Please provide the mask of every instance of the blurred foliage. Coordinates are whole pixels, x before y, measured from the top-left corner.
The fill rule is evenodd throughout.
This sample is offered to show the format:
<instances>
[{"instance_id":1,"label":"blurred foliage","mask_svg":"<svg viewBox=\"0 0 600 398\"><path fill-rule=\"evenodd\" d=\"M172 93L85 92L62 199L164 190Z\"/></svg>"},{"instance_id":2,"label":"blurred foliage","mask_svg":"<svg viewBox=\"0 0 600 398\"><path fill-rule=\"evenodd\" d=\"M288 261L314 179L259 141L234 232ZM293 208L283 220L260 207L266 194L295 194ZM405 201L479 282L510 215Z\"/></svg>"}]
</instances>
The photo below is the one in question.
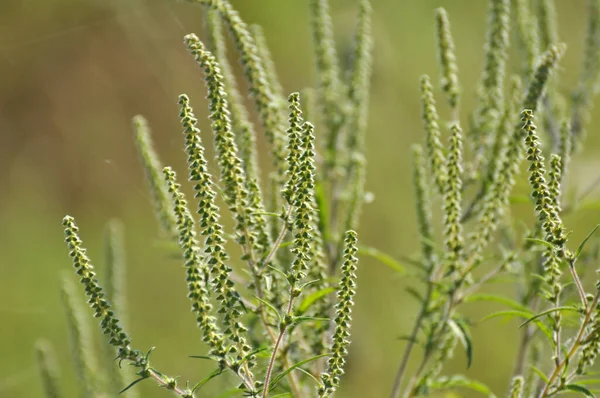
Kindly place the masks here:
<instances>
[{"instance_id":1,"label":"blurred foliage","mask_svg":"<svg viewBox=\"0 0 600 398\"><path fill-rule=\"evenodd\" d=\"M34 341L43 336L55 344L66 393L72 397L75 387L67 382L75 376L68 352L67 321L60 303L61 270L69 269L60 221L67 212L77 217L92 258L102 258L101 235L105 221L116 216L125 223L129 269L130 330L140 348L158 345L153 357L170 373L193 379L209 371L188 357L204 351L190 315L179 260L167 257L157 242L157 228L132 139L131 116L142 113L148 118L164 163L185 171L178 121L177 95L185 91L195 100L201 129L208 130L201 76L182 44L183 36L191 32L203 35L201 7L168 0L4 0L0 2L0 199L0 396L28 397L41 396L41 381L35 367ZM482 63L486 2L467 0L373 0L375 48L371 110L367 140L368 177L366 189L375 194L375 204L367 205L362 217L361 240L394 256L410 255L419 249L410 181L410 144L422 139L417 78L424 72L437 77L433 9L444 5L452 22L466 110L471 107ZM387 396L404 342L397 339L410 327L417 306L402 289L412 281L366 258L360 262L352 344L341 397ZM247 21L262 25L286 93L315 84L307 1L231 0ZM502 324L492 321L478 325L474 331L474 366L466 373L484 382L500 395L508 389L517 323ZM566 85L576 83L585 31L585 1L557 2L560 39L569 46L560 72ZM593 114L584 153L574 159L569 185L583 189L599 175L600 120ZM330 1L341 55L348 53L356 7L352 0ZM598 220L599 206L592 206L568 222L577 232L589 231ZM141 386L144 397L163 397L166 393L152 386ZM529 206L513 205L518 216L533 218ZM470 313L477 319L482 313L480 305L473 305ZM459 356L450 366L465 369L464 359ZM499 286L493 289L505 291L511 287Z\"/></svg>"}]
</instances>

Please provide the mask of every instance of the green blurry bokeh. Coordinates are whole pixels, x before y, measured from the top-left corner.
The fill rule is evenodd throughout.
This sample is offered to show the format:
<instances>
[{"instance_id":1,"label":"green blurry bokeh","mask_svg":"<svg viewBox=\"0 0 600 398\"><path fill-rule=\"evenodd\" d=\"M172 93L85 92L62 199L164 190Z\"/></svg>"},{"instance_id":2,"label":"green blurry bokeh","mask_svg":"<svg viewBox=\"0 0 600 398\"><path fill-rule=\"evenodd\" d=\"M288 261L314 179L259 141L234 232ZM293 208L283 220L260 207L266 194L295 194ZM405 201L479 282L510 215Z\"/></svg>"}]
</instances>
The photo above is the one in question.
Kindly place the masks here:
<instances>
[{"instance_id":1,"label":"green blurry bokeh","mask_svg":"<svg viewBox=\"0 0 600 398\"><path fill-rule=\"evenodd\" d=\"M76 396L64 311L60 304L60 280L66 275L72 276L60 220L66 213L76 217L93 262L102 269L102 233L106 220L119 217L126 225L128 266L129 327L135 346L145 349L157 345L153 360L162 371L197 381L211 370L189 356L205 351L189 310L181 263L169 257L157 239L157 227L132 140L131 119L136 113L148 117L162 161L184 174L183 142L178 122L177 94L185 92L191 97L209 143L203 77L182 44L184 33L203 34L202 7L169 0L1 0L0 5L0 327L0 397L42 397L32 344L41 337L52 342L57 351L65 396ZM418 87L419 74L437 75L432 17L434 8L444 5L450 14L457 50L465 109L471 109L475 84L481 70L487 2L480 0L373 0L375 49L368 149L368 189L376 199L364 209L359 239L394 256L412 254L418 249L411 184L410 144L422 141ZM387 397L404 343L398 337L406 334L418 308L402 289L413 280L367 258L361 260L350 357L340 397ZM290 93L315 84L307 0L231 0L246 21L263 25L284 89ZM460 349L446 370L465 373L489 384L500 395L508 388L518 324L492 321L474 327L474 366L468 372ZM585 1L557 1L561 41L568 43L568 53L560 69L563 90L576 81L585 29ZM598 122L594 116L585 151L574 161L569 187L586 187L600 171ZM331 6L341 58L346 60L357 9L355 0L331 0ZM587 210L568 220L578 240L600 219L598 210ZM140 387L144 397L165 397L169 394L148 382ZM532 209L523 205L515 211L530 218ZM261 136L262 163L268 166L266 147ZM477 320L486 308L466 309ZM441 104L440 112L447 118L447 109ZM510 292L510 286L492 287ZM236 53L230 57L237 66Z\"/></svg>"}]
</instances>

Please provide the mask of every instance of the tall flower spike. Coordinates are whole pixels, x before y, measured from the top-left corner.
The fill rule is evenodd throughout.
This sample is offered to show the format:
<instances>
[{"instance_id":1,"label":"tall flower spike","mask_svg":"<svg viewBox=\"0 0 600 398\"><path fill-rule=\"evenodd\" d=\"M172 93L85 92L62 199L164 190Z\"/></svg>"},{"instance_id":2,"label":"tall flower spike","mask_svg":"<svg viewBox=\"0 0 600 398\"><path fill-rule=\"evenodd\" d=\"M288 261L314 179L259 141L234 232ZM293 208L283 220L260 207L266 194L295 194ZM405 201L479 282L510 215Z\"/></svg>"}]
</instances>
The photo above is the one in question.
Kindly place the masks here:
<instances>
[{"instance_id":1,"label":"tall flower spike","mask_svg":"<svg viewBox=\"0 0 600 398\"><path fill-rule=\"evenodd\" d=\"M524 76L526 81L531 77L535 69L536 63L540 52L539 47L537 29L535 16L530 7L529 0L511 0L513 14L515 22L515 29L518 46L525 59L524 66Z\"/></svg>"},{"instance_id":2,"label":"tall flower spike","mask_svg":"<svg viewBox=\"0 0 600 398\"><path fill-rule=\"evenodd\" d=\"M94 311L94 316L101 319L101 324L102 332L108 336L110 344L118 349L119 359L129 359L135 361L138 359L140 354L130 348L131 339L121 326L119 321L115 316L111 306L105 298L104 293L97 280L94 268L86 254L86 250L82 246L82 242L79 236L79 230L72 216L65 216L63 220L63 225L65 229L66 242L69 249L73 264L88 297L88 302Z\"/></svg>"},{"instance_id":3,"label":"tall flower spike","mask_svg":"<svg viewBox=\"0 0 600 398\"><path fill-rule=\"evenodd\" d=\"M71 348L73 360L79 380L80 391L81 397L93 397L98 393L99 383L98 377L99 371L96 355L94 351L91 330L88 322L86 318L88 314L84 313L76 298L75 287L68 278L65 278L62 289L62 299L64 308L67 315L68 326L70 333Z\"/></svg>"},{"instance_id":4,"label":"tall flower spike","mask_svg":"<svg viewBox=\"0 0 600 398\"><path fill-rule=\"evenodd\" d=\"M485 45L485 61L480 88L480 105L476 112L476 133L479 143L475 165L477 169L494 140L497 124L501 116L504 103L503 97L505 69L509 41L510 9L509 0L489 0L488 38Z\"/></svg>"},{"instance_id":5,"label":"tall flower spike","mask_svg":"<svg viewBox=\"0 0 600 398\"><path fill-rule=\"evenodd\" d=\"M135 139L139 153L153 200L156 214L160 224L162 232L169 237L176 237L175 220L172 210L172 204L163 182L161 175L162 166L153 147L149 130L146 119L139 115L133 118Z\"/></svg>"},{"instance_id":6,"label":"tall flower spike","mask_svg":"<svg viewBox=\"0 0 600 398\"><path fill-rule=\"evenodd\" d=\"M565 180L569 164L572 151L573 137L572 130L570 124L567 120L564 120L561 125L559 146L558 149L558 154L561 160L561 168L560 173L561 179L561 183Z\"/></svg>"},{"instance_id":7,"label":"tall flower spike","mask_svg":"<svg viewBox=\"0 0 600 398\"><path fill-rule=\"evenodd\" d=\"M224 337L218 327L215 318L211 315L212 309L209 298L209 289L206 266L197 241L194 222L191 214L187 207L187 203L175 179L176 174L167 166L163 171L168 189L172 196L179 234L179 244L182 250L185 262L186 280L188 287L188 297L192 303L192 311L196 317L197 324L203 335L203 341L208 345L210 350L209 354L221 358L221 365L226 366L226 350Z\"/></svg>"},{"instance_id":8,"label":"tall flower spike","mask_svg":"<svg viewBox=\"0 0 600 398\"><path fill-rule=\"evenodd\" d=\"M521 398L522 396L522 392L524 381L523 377L519 375L520 376L515 376L512 381L512 384L510 394L510 398Z\"/></svg>"},{"instance_id":9,"label":"tall flower spike","mask_svg":"<svg viewBox=\"0 0 600 398\"><path fill-rule=\"evenodd\" d=\"M535 201L535 209L545 235L544 239L561 248L566 242L566 237L561 219L552 197L545 178L544 158L539 147L539 140L536 133L536 127L533 122L533 113L529 110L524 110L522 114L523 129L527 135L525 139L527 147L527 159L530 163L528 170L530 174L529 180L533 190L532 195ZM562 287L560 280L561 273L556 251L549 247L544 253L544 278L550 289L548 300L558 307ZM558 322L561 314L557 312L554 316L556 323L554 328L558 328Z\"/></svg>"},{"instance_id":10,"label":"tall flower spike","mask_svg":"<svg viewBox=\"0 0 600 398\"><path fill-rule=\"evenodd\" d=\"M559 45L553 45L542 55L535 73L530 82L523 106L526 109L531 109L534 113L538 106L541 97L545 89L551 74L555 68L558 62L562 57L566 49L564 43Z\"/></svg>"},{"instance_id":11,"label":"tall flower spike","mask_svg":"<svg viewBox=\"0 0 600 398\"><path fill-rule=\"evenodd\" d=\"M106 225L104 240L105 247L106 293L106 297L120 315L122 323L126 324L127 316L127 302L125 292L126 279L125 274L125 258L123 236L123 225L117 220L112 220ZM109 344L104 344L104 354L105 366L109 371L109 385L111 393L118 393L122 388L126 386L126 379L128 373L119 368L114 362L114 352ZM123 393L128 398L137 397L137 390L130 389Z\"/></svg>"},{"instance_id":12,"label":"tall flower spike","mask_svg":"<svg viewBox=\"0 0 600 398\"><path fill-rule=\"evenodd\" d=\"M248 262L253 274L258 278L256 266L259 256L268 250L259 244L258 233L268 236L265 221L257 221L257 213L265 210L258 197L253 198L259 202L257 208L250 208L248 200L247 178L243 170L242 164L231 128L227 98L219 66L212 54L206 50L204 46L194 34L186 35L185 40L190 52L204 70L209 102L214 140L221 177L224 183L225 202L233 213L236 221L237 242L244 248L244 257ZM189 100L180 99L188 104L182 104L182 109L187 107L190 114Z\"/></svg>"},{"instance_id":13,"label":"tall flower spike","mask_svg":"<svg viewBox=\"0 0 600 398\"><path fill-rule=\"evenodd\" d=\"M270 52L266 38L260 25L254 24L250 26L250 31L254 39L257 49L258 55L262 61L266 74L268 80L274 96L280 101L284 99L284 92L279 80L274 61Z\"/></svg>"},{"instance_id":14,"label":"tall flower spike","mask_svg":"<svg viewBox=\"0 0 600 398\"><path fill-rule=\"evenodd\" d=\"M46 398L60 398L63 396L60 392L58 385L58 366L56 362L54 353L50 345L44 341L38 341L35 346L37 365L41 376L45 397Z\"/></svg>"},{"instance_id":15,"label":"tall flower spike","mask_svg":"<svg viewBox=\"0 0 600 398\"><path fill-rule=\"evenodd\" d=\"M372 11L369 0L361 0L360 7L358 25L356 29L355 38L354 58L350 78L349 92L348 96L352 105L352 112L349 130L348 145L350 155L349 164L349 172L351 179L348 185L349 198L352 198L348 204L347 216L344 225L344 230L354 230L358 228L360 214L364 200L364 190L366 170L365 149L365 136L367 124L369 101L369 90L371 73L372 55L371 15Z\"/></svg>"},{"instance_id":16,"label":"tall flower spike","mask_svg":"<svg viewBox=\"0 0 600 398\"><path fill-rule=\"evenodd\" d=\"M336 311L337 315L335 319L336 328L333 337L333 342L331 350L332 354L328 361L328 369L326 373L321 374L321 380L322 384L318 391L319 397L327 397L334 393L339 386L340 378L344 373L344 369L345 359L348 353L347 347L350 343L349 336L350 338L351 313L354 305L353 301L356 288L356 273L358 261L356 256L357 250L357 234L353 231L346 231L345 238L344 261L341 268L342 276L339 287L338 294L338 303L336 307Z\"/></svg>"},{"instance_id":17,"label":"tall flower spike","mask_svg":"<svg viewBox=\"0 0 600 398\"><path fill-rule=\"evenodd\" d=\"M535 0L535 9L537 17L537 21L538 25L537 30L540 34L539 36L540 40L540 47L542 51L546 51L550 46L556 44L558 40L557 26L556 21L556 12L554 2L554 0Z\"/></svg>"},{"instance_id":18,"label":"tall flower spike","mask_svg":"<svg viewBox=\"0 0 600 398\"><path fill-rule=\"evenodd\" d=\"M554 207L556 210L557 214L560 214L561 208L561 188L560 184L562 179L561 169L562 171L562 162L560 156L556 154L551 154L551 166L549 174L549 190L550 198Z\"/></svg>"},{"instance_id":19,"label":"tall flower spike","mask_svg":"<svg viewBox=\"0 0 600 398\"><path fill-rule=\"evenodd\" d=\"M258 169L256 142L256 135L236 83L235 78L228 60L221 24L220 14L216 10L206 6L207 10L206 17L209 42L213 52L219 63L223 78L224 87L228 97L228 102L231 118L232 129L237 132L235 139L239 148L239 156L242 161L243 170L246 176L246 188L248 192L248 205L256 210L254 215L257 228L258 242L264 248L269 247L271 239L263 214L265 210L260 187L260 181Z\"/></svg>"},{"instance_id":20,"label":"tall flower spike","mask_svg":"<svg viewBox=\"0 0 600 398\"><path fill-rule=\"evenodd\" d=\"M237 48L241 55L241 62L250 87L250 95L254 98L257 111L264 128L267 140L272 147L273 163L279 178L278 183L282 185L285 180L285 122L281 104L275 101L274 89L270 86L264 66L254 39L249 30L247 25L240 17L238 13L227 0L187 0L192 2L205 4L218 11L221 17L228 27Z\"/></svg>"},{"instance_id":21,"label":"tall flower spike","mask_svg":"<svg viewBox=\"0 0 600 398\"><path fill-rule=\"evenodd\" d=\"M587 30L584 48L584 59L578 85L572 96L573 100L572 109L572 121L571 126L576 144L580 144L585 137L585 125L589 120L589 113L592 103L592 99L597 93L599 88L600 68L600 0L588 0L588 8L587 12L588 16Z\"/></svg>"},{"instance_id":22,"label":"tall flower spike","mask_svg":"<svg viewBox=\"0 0 600 398\"><path fill-rule=\"evenodd\" d=\"M211 178L207 169L207 162L204 156L204 149L200 140L199 131L196 126L196 120L186 95L181 95L179 99L183 127L186 138L186 150L189 156L188 161L190 176L190 180L195 182L194 189L199 202L198 213L200 217L200 226L202 230L202 235L206 236L205 245L206 261L210 268L210 273L213 277L212 286L216 293L216 298L220 305L219 312L224 314L223 321L226 330L224 331L225 337L234 343L228 349L228 353L237 355L236 361L240 361L250 350L244 336L247 330L239 321L244 306L239 295L234 288L234 284L230 277L232 270L226 263L229 259L224 247L223 228L219 221L219 209L215 203L216 193L213 188ZM252 379L251 372L245 375Z\"/></svg>"},{"instance_id":23,"label":"tall flower spike","mask_svg":"<svg viewBox=\"0 0 600 398\"><path fill-rule=\"evenodd\" d=\"M340 91L340 71L334 39L328 0L310 0L311 20L317 70L318 88L319 102L322 109L322 115L328 131L327 142L327 148L328 152L334 151L336 147L341 115L341 111L339 103Z\"/></svg>"},{"instance_id":24,"label":"tall flower spike","mask_svg":"<svg viewBox=\"0 0 600 398\"><path fill-rule=\"evenodd\" d=\"M460 90L458 79L458 67L456 62L456 58L454 44L450 29L450 24L446 10L442 8L435 9L436 29L436 35L438 42L438 55L441 72L441 87L447 97L450 106L454 113L453 117L457 120L457 112L459 104Z\"/></svg>"},{"instance_id":25,"label":"tall flower spike","mask_svg":"<svg viewBox=\"0 0 600 398\"><path fill-rule=\"evenodd\" d=\"M304 122L302 126L302 135L300 138L300 143L302 152L298 160L299 164L294 199L293 198L294 212L293 230L294 238L294 243L291 250L295 257L290 268L290 273L288 278L293 287L298 282L306 277L314 253L311 249L314 217L314 204L315 172L314 159L315 155L314 148L314 128L312 124L308 122Z\"/></svg>"},{"instance_id":26,"label":"tall flower spike","mask_svg":"<svg viewBox=\"0 0 600 398\"><path fill-rule=\"evenodd\" d=\"M427 182L422 148L418 145L412 146L413 160L413 179L416 201L417 218L418 222L421 240L421 249L423 257L428 267L433 267L435 261L435 257L432 243L434 239L433 234L433 230L431 222L431 206L429 198L429 188Z\"/></svg>"},{"instance_id":27,"label":"tall flower spike","mask_svg":"<svg viewBox=\"0 0 600 398\"><path fill-rule=\"evenodd\" d=\"M462 162L462 131L458 124L453 124L451 127L450 148L447 161L448 179L444 194L444 202L445 244L448 254L448 260L449 271L453 271L460 267L459 260L462 253L464 243L463 241L461 220L462 184L463 165Z\"/></svg>"},{"instance_id":28,"label":"tall flower spike","mask_svg":"<svg viewBox=\"0 0 600 398\"><path fill-rule=\"evenodd\" d=\"M441 140L441 135L439 125L439 120L429 76L423 75L420 79L422 117L426 134L426 138L427 156L429 160L429 170L434 180L437 190L442 195L446 186L447 174L444 155L444 149Z\"/></svg>"},{"instance_id":29,"label":"tall flower spike","mask_svg":"<svg viewBox=\"0 0 600 398\"><path fill-rule=\"evenodd\" d=\"M352 126L349 133L348 142L348 148L352 151L359 150L364 153L364 136L366 131L369 103L369 93L370 81L372 70L372 57L373 45L371 27L371 17L372 11L370 0L361 0L357 26L354 41L354 45L352 69L350 75L350 83L348 87L349 91L348 96L352 105Z\"/></svg>"},{"instance_id":30,"label":"tall flower spike","mask_svg":"<svg viewBox=\"0 0 600 398\"><path fill-rule=\"evenodd\" d=\"M300 158L302 151L301 137L303 121L299 93L293 93L288 96L289 118L289 127L287 131L288 137L288 154L287 159L288 169L287 173L288 179L282 194L291 207L294 203L294 199L296 192L296 187L299 178Z\"/></svg>"}]
</instances>

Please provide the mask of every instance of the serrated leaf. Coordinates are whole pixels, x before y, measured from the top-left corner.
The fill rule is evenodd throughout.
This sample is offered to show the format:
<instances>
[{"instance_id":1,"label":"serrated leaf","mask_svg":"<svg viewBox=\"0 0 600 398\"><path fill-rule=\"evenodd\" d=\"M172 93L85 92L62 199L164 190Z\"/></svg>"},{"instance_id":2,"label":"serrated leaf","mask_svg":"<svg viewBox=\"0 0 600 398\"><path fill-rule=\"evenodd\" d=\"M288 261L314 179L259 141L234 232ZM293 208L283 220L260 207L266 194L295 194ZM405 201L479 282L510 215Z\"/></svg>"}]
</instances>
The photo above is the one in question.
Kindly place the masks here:
<instances>
[{"instance_id":1,"label":"serrated leaf","mask_svg":"<svg viewBox=\"0 0 600 398\"><path fill-rule=\"evenodd\" d=\"M557 307L549 309L531 317L524 322L518 327L522 327L531 322L545 315L547 315L554 312L565 311L567 310L572 311L579 312L576 308L568 306L560 306L562 307Z\"/></svg>"},{"instance_id":2,"label":"serrated leaf","mask_svg":"<svg viewBox=\"0 0 600 398\"><path fill-rule=\"evenodd\" d=\"M297 309L297 313L300 315L304 313L309 309L311 305L318 301L320 299L335 291L336 289L332 287L326 287L328 288L321 289L311 294L304 298L302 302Z\"/></svg>"},{"instance_id":3,"label":"serrated leaf","mask_svg":"<svg viewBox=\"0 0 600 398\"><path fill-rule=\"evenodd\" d=\"M473 352L472 343L470 334L468 330L468 326L462 320L456 319L450 319L448 323L453 332L457 337L465 349L467 360L467 368L470 368L472 362L472 358Z\"/></svg>"},{"instance_id":4,"label":"serrated leaf","mask_svg":"<svg viewBox=\"0 0 600 398\"><path fill-rule=\"evenodd\" d=\"M315 356L309 358L298 362L279 374L270 381L269 386L265 386L265 388L268 388L268 391L271 392L281 380L288 374L295 369L299 368L299 367L316 360L324 357L328 357L332 355L330 352L326 354L322 354Z\"/></svg>"},{"instance_id":5,"label":"serrated leaf","mask_svg":"<svg viewBox=\"0 0 600 398\"><path fill-rule=\"evenodd\" d=\"M595 395L588 389L578 384L569 384L564 387L565 390L568 390L578 392L588 397L596 398L595 397Z\"/></svg>"},{"instance_id":6,"label":"serrated leaf","mask_svg":"<svg viewBox=\"0 0 600 398\"><path fill-rule=\"evenodd\" d=\"M581 253L583 249L583 248L587 242L592 236L595 232L600 226L600 224L597 224L593 229L586 237L581 243L577 249L574 255L575 259L577 259Z\"/></svg>"},{"instance_id":7,"label":"serrated leaf","mask_svg":"<svg viewBox=\"0 0 600 398\"><path fill-rule=\"evenodd\" d=\"M385 265L386 265L395 271L405 275L406 271L406 267L405 267L390 256L376 249L371 247L362 246L358 248L358 254L366 255L374 258L378 260Z\"/></svg>"}]
</instances>

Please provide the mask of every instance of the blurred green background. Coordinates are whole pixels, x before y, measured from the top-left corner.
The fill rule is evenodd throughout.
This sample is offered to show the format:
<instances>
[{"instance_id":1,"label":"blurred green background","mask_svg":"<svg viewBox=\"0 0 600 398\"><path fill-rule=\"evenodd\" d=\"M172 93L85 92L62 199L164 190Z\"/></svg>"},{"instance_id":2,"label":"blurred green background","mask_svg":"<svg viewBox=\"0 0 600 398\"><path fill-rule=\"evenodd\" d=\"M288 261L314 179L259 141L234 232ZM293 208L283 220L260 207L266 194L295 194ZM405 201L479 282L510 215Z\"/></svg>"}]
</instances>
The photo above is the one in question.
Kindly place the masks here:
<instances>
[{"instance_id":1,"label":"blurred green background","mask_svg":"<svg viewBox=\"0 0 600 398\"><path fill-rule=\"evenodd\" d=\"M183 141L178 121L177 95L185 92L191 97L205 135L208 131L203 77L182 43L183 35L192 32L203 35L202 7L169 0L1 0L0 5L0 345L0 397L37 397L43 394L34 361L33 342L42 337L52 342L57 351L65 396L75 396L74 374L70 360L65 317L59 294L61 277L72 269L63 240L61 220L66 213L76 217L93 263L102 266L102 233L106 220L119 217L126 225L130 330L137 348L157 347L153 359L162 371L198 381L210 370L186 356L204 352L187 300L182 268L157 242L157 227L132 138L131 119L136 113L147 116L163 162L184 173ZM451 18L464 94L463 110L470 109L482 63L487 3L482 0L373 0L375 45L370 125L367 139L368 169L367 189L375 194L375 201L364 209L359 239L394 256L412 254L418 250L411 182L410 144L422 141L418 84L418 76L428 72L438 82L432 12L438 6L446 7ZM361 260L350 358L340 397L387 397L404 343L398 337L406 334L416 314L416 303L404 293L403 286L415 282L370 259ZM315 76L307 0L231 0L246 22L262 24L286 92L314 86ZM518 323L493 320L474 327L474 366L467 372L463 353L458 349L447 371L464 372L489 384L497 394L504 394L509 383ZM562 91L576 82L585 30L585 1L557 1L560 38L569 45L566 59L561 63ZM574 162L569 183L572 188L585 187L600 173L598 118L593 118L586 147ZM331 7L341 55L348 51L357 8L354 0L331 0ZM576 237L583 237L600 218L598 210L588 209L567 220ZM145 398L170 396L147 381L140 388ZM488 310L473 306L465 310L477 320ZM530 206L515 209L530 218ZM442 117L448 117L447 109L441 104ZM466 123L468 114L463 111L460 119ZM237 54L231 54L232 61L237 65Z\"/></svg>"}]
</instances>

